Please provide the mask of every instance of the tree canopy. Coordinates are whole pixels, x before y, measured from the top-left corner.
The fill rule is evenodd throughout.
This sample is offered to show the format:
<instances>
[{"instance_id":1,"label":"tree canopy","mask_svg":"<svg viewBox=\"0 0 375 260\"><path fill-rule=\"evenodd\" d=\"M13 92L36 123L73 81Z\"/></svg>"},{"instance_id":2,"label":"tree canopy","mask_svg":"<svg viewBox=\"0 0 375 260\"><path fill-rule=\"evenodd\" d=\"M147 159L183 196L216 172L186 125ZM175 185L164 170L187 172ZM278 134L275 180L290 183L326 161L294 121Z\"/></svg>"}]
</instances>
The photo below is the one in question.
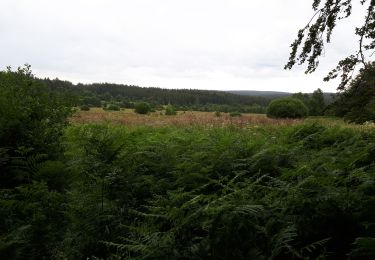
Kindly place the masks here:
<instances>
[{"instance_id":1,"label":"tree canopy","mask_svg":"<svg viewBox=\"0 0 375 260\"><path fill-rule=\"evenodd\" d=\"M375 64L373 64L366 69L362 69L346 90L339 94L335 102L331 107L335 116L343 117L350 122L359 123L363 123L367 121L375 121Z\"/></svg>"},{"instance_id":2,"label":"tree canopy","mask_svg":"<svg viewBox=\"0 0 375 260\"><path fill-rule=\"evenodd\" d=\"M315 13L307 25L298 31L297 39L291 45L291 51L288 63L286 64L285 69L291 69L296 63L300 65L307 63L306 73L311 73L315 71L319 64L319 58L324 52L324 44L330 42L333 31L336 26L338 21L349 17L352 14L353 0L314 0L312 6ZM359 43L357 51L353 54L345 58L338 63L337 67L330 71L324 79L326 81L336 78L340 76L342 80L337 90L343 90L352 79L356 66L359 65L363 68L367 68L370 64L375 50L375 0L360 0L360 4L366 7L367 11L362 25L356 28L354 33L359 37Z\"/></svg>"},{"instance_id":3,"label":"tree canopy","mask_svg":"<svg viewBox=\"0 0 375 260\"><path fill-rule=\"evenodd\" d=\"M313 94L301 93L301 92L293 94L292 97L300 100L305 104L308 109L308 114L311 116L318 116L323 115L326 106L324 98L324 94L322 90L319 88L312 93Z\"/></svg>"}]
</instances>

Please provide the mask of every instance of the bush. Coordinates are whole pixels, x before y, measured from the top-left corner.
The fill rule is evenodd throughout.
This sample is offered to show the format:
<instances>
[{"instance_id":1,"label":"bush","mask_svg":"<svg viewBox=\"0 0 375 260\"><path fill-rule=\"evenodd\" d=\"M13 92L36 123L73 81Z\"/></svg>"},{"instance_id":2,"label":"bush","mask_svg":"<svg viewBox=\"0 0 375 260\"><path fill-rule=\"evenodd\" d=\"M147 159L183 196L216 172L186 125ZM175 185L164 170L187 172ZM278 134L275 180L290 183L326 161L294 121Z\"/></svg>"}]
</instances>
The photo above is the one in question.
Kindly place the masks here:
<instances>
[{"instance_id":1,"label":"bush","mask_svg":"<svg viewBox=\"0 0 375 260\"><path fill-rule=\"evenodd\" d=\"M120 103L120 107L123 108L134 108L134 104L132 102L128 101L121 101Z\"/></svg>"},{"instance_id":2,"label":"bush","mask_svg":"<svg viewBox=\"0 0 375 260\"><path fill-rule=\"evenodd\" d=\"M175 115L178 113L174 110L176 109L171 105L167 105L165 109L165 115Z\"/></svg>"},{"instance_id":3,"label":"bush","mask_svg":"<svg viewBox=\"0 0 375 260\"><path fill-rule=\"evenodd\" d=\"M94 96L87 96L83 97L82 103L85 105L93 107L99 107L101 106L101 102L100 99Z\"/></svg>"},{"instance_id":4,"label":"bush","mask_svg":"<svg viewBox=\"0 0 375 260\"><path fill-rule=\"evenodd\" d=\"M221 112L219 111L217 111L213 114L217 117L220 117L221 116Z\"/></svg>"},{"instance_id":5,"label":"bush","mask_svg":"<svg viewBox=\"0 0 375 260\"><path fill-rule=\"evenodd\" d=\"M301 100L295 98L291 98L289 97L287 98L282 98L273 100L269 105L267 111L267 116L273 118L299 118L306 117L308 113L308 110L306 106Z\"/></svg>"},{"instance_id":6,"label":"bush","mask_svg":"<svg viewBox=\"0 0 375 260\"><path fill-rule=\"evenodd\" d=\"M90 109L91 108L87 105L83 105L79 108L83 111L89 111Z\"/></svg>"},{"instance_id":7,"label":"bush","mask_svg":"<svg viewBox=\"0 0 375 260\"><path fill-rule=\"evenodd\" d=\"M232 117L240 117L243 115L239 112L231 112L230 115Z\"/></svg>"},{"instance_id":8,"label":"bush","mask_svg":"<svg viewBox=\"0 0 375 260\"><path fill-rule=\"evenodd\" d=\"M134 109L135 107L135 112L139 114L148 114L151 110L151 108L149 104L145 102L141 102L136 104L135 103Z\"/></svg>"},{"instance_id":9,"label":"bush","mask_svg":"<svg viewBox=\"0 0 375 260\"><path fill-rule=\"evenodd\" d=\"M120 111L120 107L118 105L114 104L109 104L106 108L106 110L115 111Z\"/></svg>"}]
</instances>

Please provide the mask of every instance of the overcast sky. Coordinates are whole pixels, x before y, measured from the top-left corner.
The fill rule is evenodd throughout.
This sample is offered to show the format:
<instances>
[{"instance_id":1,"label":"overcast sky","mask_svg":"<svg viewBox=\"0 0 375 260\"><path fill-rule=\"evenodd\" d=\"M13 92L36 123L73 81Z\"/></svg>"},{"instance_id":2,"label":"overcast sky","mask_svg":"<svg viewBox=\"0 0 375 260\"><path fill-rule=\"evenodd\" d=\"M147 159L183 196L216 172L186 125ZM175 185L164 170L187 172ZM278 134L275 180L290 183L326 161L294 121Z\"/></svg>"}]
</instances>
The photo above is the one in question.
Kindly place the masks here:
<instances>
[{"instance_id":1,"label":"overcast sky","mask_svg":"<svg viewBox=\"0 0 375 260\"><path fill-rule=\"evenodd\" d=\"M326 55L321 60L321 65L315 74L304 75L304 66L290 71L284 71L283 67L287 61L290 50L289 46L296 36L298 29L304 26L312 15L311 0L100 0L0 0L0 65L2 70L8 65L15 67L29 62L36 76L65 79L76 83L109 82L168 88L184 88L230 90L269 90L295 92L309 92L319 87L326 92L334 92L338 82L323 83L322 78L341 59L352 53L357 44L357 40L353 35L354 27L361 24L363 15L356 7L353 16L339 25L334 33L332 43L326 47Z\"/></svg>"}]
</instances>

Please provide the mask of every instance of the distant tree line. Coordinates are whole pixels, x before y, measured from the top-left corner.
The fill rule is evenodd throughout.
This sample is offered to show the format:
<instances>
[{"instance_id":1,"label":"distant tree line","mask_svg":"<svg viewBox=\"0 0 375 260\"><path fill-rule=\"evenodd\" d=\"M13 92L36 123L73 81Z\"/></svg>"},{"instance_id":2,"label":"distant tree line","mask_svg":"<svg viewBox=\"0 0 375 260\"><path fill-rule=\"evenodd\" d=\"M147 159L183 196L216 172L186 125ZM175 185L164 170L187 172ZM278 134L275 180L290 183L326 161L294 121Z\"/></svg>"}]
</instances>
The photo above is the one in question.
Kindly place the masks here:
<instances>
[{"instance_id":1,"label":"distant tree line","mask_svg":"<svg viewBox=\"0 0 375 260\"><path fill-rule=\"evenodd\" d=\"M266 106L272 100L269 98L254 96L246 96L234 94L223 91L195 90L193 89L163 89L154 87L146 88L136 86L128 85L104 83L82 84L74 84L68 81L64 81L57 79L39 79L51 89L57 90L75 95L77 105L81 106L96 107L108 107L111 103L123 108L134 108L135 104L139 102L147 102L153 109L160 109L166 105L171 104L178 110L212 111L231 112L236 111L246 113L265 113Z\"/></svg>"},{"instance_id":2,"label":"distant tree line","mask_svg":"<svg viewBox=\"0 0 375 260\"><path fill-rule=\"evenodd\" d=\"M205 111L210 112L215 111L228 113L232 112L247 113L266 113L268 104L276 97L255 96L241 95L223 91L198 90L190 89L164 89L152 87L146 88L136 86L128 85L104 83L82 84L74 84L68 81L47 78L45 79L38 79L51 89L59 91L71 96L77 106L81 106L82 110L87 110L91 107L102 107L109 110L118 110L121 108L129 108L134 109L138 103L147 103L151 110L162 110L165 105L172 105L176 110L183 111L193 110L194 111ZM305 104L308 109L308 115L318 116L324 114L326 106L330 101L321 89L316 89L312 94L300 93L293 94L292 97L300 100Z\"/></svg>"}]
</instances>

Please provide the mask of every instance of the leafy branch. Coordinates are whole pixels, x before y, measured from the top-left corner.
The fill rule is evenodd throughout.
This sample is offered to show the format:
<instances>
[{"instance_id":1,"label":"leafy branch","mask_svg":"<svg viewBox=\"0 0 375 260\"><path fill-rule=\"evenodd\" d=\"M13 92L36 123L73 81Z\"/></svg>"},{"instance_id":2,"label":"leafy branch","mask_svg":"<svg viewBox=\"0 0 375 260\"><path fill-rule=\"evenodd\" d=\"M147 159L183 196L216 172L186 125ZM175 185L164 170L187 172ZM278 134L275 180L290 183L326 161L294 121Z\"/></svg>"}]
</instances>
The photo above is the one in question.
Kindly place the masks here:
<instances>
[{"instance_id":1,"label":"leafy branch","mask_svg":"<svg viewBox=\"0 0 375 260\"><path fill-rule=\"evenodd\" d=\"M326 43L330 43L333 31L337 24L337 21L347 18L352 14L352 0L326 0L323 4L321 0L314 0L312 7L315 12L311 19L304 28L300 29L297 35L297 39L291 44L291 52L287 63L284 68L287 69L292 69L296 64L301 65L307 62L306 74L314 72L319 65L319 60L320 56L324 55L324 47ZM375 48L375 14L374 10L375 4L375 0L360 0L361 5L368 5L364 23L361 27L355 29L355 33L359 38L359 42L358 51L340 61L336 67L328 73L324 80L327 81L336 78L340 75L341 81L337 90L344 90L348 83L353 79L353 75L358 64L365 68L371 63L370 60L373 55Z\"/></svg>"}]
</instances>

